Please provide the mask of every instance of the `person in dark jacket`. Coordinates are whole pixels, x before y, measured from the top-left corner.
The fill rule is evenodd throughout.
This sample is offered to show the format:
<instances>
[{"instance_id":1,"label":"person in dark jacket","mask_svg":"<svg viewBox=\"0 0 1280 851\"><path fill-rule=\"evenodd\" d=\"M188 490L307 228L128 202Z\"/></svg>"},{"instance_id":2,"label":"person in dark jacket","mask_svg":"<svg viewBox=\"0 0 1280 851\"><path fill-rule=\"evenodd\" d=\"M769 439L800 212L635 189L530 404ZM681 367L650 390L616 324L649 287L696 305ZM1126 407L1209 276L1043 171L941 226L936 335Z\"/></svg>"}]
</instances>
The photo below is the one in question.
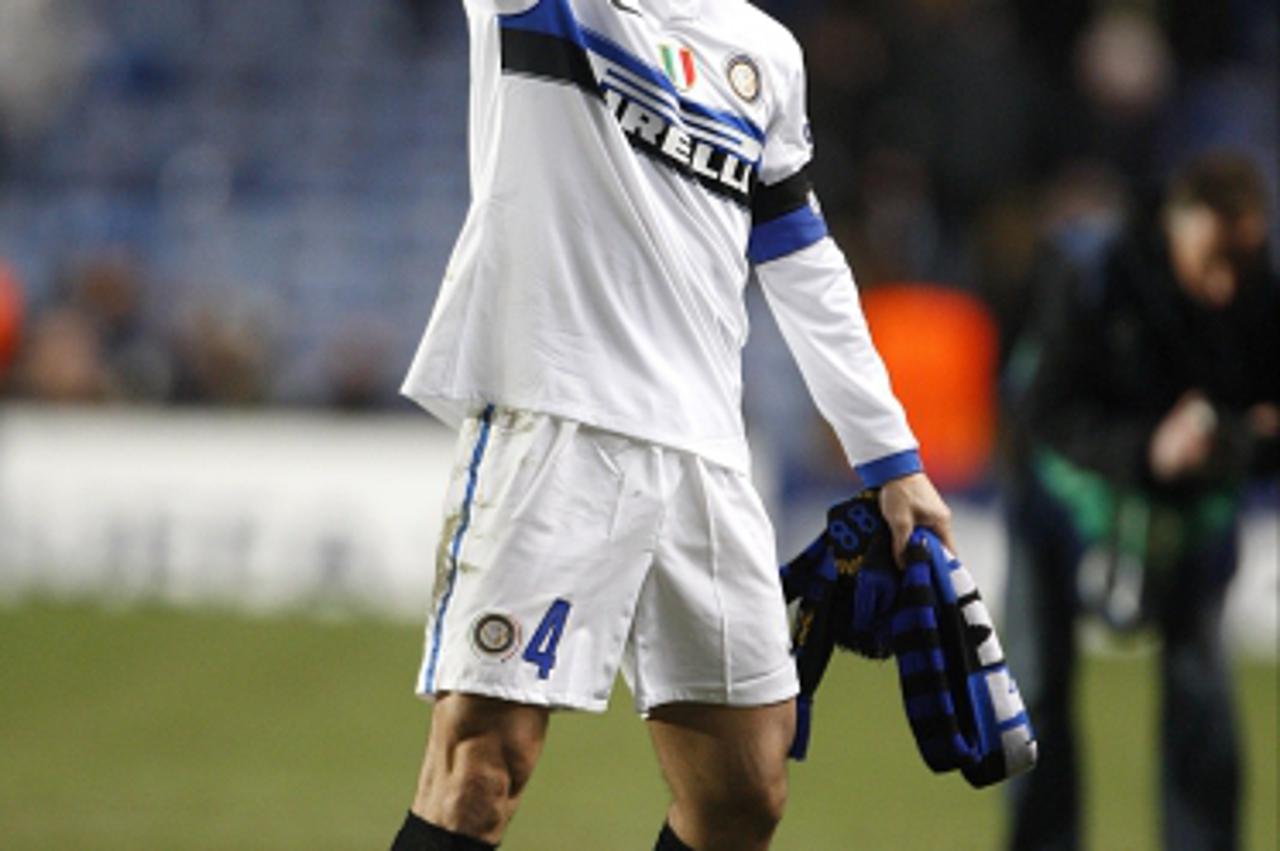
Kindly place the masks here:
<instances>
[{"instance_id":1,"label":"person in dark jacket","mask_svg":"<svg viewBox=\"0 0 1280 851\"><path fill-rule=\"evenodd\" d=\"M1076 619L1086 612L1121 630L1152 625L1162 637L1161 828L1167 848L1232 849L1238 841L1240 770L1228 667L1222 639L1223 602L1237 563L1237 520L1246 484L1258 472L1275 469L1280 417L1280 295L1267 250L1268 198L1257 168L1241 156L1220 152L1197 158L1173 178L1160 201L1120 232L1099 239L1061 238L1049 249L1037 275L1037 311L1015 351L1010 420L1017 439L1010 497L1010 561L1005 620L1010 666L1017 670L1041 746L1039 768L1012 784L1010 846L1017 849L1073 849L1081 845L1079 772L1072 714Z\"/></svg>"}]
</instances>

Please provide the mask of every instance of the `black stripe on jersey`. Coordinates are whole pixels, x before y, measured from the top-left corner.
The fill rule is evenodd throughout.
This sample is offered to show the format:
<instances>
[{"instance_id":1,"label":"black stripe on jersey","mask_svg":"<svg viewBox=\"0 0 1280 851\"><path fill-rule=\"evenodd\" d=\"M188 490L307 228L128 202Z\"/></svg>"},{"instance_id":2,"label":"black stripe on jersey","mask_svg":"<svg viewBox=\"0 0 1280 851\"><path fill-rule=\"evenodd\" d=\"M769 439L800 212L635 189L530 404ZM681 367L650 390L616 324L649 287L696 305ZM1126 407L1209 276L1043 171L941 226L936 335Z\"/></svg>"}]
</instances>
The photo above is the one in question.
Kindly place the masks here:
<instances>
[{"instance_id":1,"label":"black stripe on jersey","mask_svg":"<svg viewBox=\"0 0 1280 851\"><path fill-rule=\"evenodd\" d=\"M633 149L696 182L704 188L743 207L749 207L756 182L755 170L752 164L733 153L677 126L666 115L613 87L602 88L596 78L585 49L572 41L547 33L514 27L504 27L501 31L502 67L504 73L518 74L575 86L603 100Z\"/></svg>"},{"instance_id":2,"label":"black stripe on jersey","mask_svg":"<svg viewBox=\"0 0 1280 851\"><path fill-rule=\"evenodd\" d=\"M576 86L588 93L599 97L601 92L585 50L572 42L546 33L516 28L502 28L501 36L502 67L505 72L529 75Z\"/></svg>"},{"instance_id":3,"label":"black stripe on jersey","mask_svg":"<svg viewBox=\"0 0 1280 851\"><path fill-rule=\"evenodd\" d=\"M725 149L716 146L704 139L693 136L656 110L612 87L606 87L604 101L633 149L667 167L711 192L745 208L749 208L756 183L756 175L752 164Z\"/></svg>"},{"instance_id":4,"label":"black stripe on jersey","mask_svg":"<svg viewBox=\"0 0 1280 851\"><path fill-rule=\"evenodd\" d=\"M809 197L812 190L812 186L806 167L779 183L759 186L752 199L752 217L753 225L759 225L782 217L808 204Z\"/></svg>"}]
</instances>

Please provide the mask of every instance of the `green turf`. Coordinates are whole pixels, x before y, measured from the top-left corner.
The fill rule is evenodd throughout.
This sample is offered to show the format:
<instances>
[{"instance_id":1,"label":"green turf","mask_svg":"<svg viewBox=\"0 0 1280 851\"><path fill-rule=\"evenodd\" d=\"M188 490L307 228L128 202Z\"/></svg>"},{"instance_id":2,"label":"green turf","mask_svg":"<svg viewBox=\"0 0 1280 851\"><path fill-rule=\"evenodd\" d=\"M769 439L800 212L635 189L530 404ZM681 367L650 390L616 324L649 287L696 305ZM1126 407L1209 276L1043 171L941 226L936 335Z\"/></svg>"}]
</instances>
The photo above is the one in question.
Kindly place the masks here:
<instances>
[{"instance_id":1,"label":"green turf","mask_svg":"<svg viewBox=\"0 0 1280 851\"><path fill-rule=\"evenodd\" d=\"M7 849L385 849L402 813L415 778L427 710L407 694L419 651L416 628L367 622L324 623L148 609L111 613L85 606L29 604L0 611L0 847ZM958 776L930 776L915 754L898 704L893 670L844 657L824 685L811 761L794 769L792 803L775 847L782 849L997 849L1002 831L1000 791L971 792ZM504 848L519 849L648 849L662 817L664 794L644 733L620 690L613 711L602 717L567 715L554 719L547 752ZM1152 724L1154 685L1151 658L1093 660L1087 665L1083 701L1090 729L1090 847L1104 851L1154 848ZM1238 666L1249 761L1248 849L1277 848L1277 668L1269 663Z\"/></svg>"}]
</instances>

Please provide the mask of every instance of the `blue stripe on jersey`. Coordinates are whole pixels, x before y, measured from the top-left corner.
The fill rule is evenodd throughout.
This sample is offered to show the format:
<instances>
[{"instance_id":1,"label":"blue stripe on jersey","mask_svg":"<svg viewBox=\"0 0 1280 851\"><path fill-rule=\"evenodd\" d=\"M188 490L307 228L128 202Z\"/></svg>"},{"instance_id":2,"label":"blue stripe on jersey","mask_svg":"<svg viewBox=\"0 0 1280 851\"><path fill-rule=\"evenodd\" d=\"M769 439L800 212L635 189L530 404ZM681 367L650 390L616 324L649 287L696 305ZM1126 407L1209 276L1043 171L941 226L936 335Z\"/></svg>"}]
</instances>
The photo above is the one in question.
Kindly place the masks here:
<instances>
[{"instance_id":1,"label":"blue stripe on jersey","mask_svg":"<svg viewBox=\"0 0 1280 851\"><path fill-rule=\"evenodd\" d=\"M715 109L681 97L680 102L682 108L691 113L700 117L735 127L763 144L766 138L764 131L748 118L724 111Z\"/></svg>"},{"instance_id":2,"label":"blue stripe on jersey","mask_svg":"<svg viewBox=\"0 0 1280 851\"><path fill-rule=\"evenodd\" d=\"M669 105L650 94L638 94L644 90L637 86L618 85L629 83L624 78L610 73L605 82L601 83L601 90L607 92L616 92L625 99L636 102L658 114L687 133L693 140L705 143L748 164L754 172L759 173L760 157L753 161L747 159L737 150L738 140L728 140L724 134L682 121L671 109Z\"/></svg>"},{"instance_id":3,"label":"blue stripe on jersey","mask_svg":"<svg viewBox=\"0 0 1280 851\"><path fill-rule=\"evenodd\" d=\"M743 116L705 106L682 97L672 81L658 68L637 57L606 36L583 27L582 34L588 49L664 90L677 99L681 109L696 115L734 128L761 142L765 140L765 134L754 122Z\"/></svg>"},{"instance_id":4,"label":"blue stripe on jersey","mask_svg":"<svg viewBox=\"0 0 1280 851\"><path fill-rule=\"evenodd\" d=\"M709 107L683 98L669 78L658 68L647 63L604 35L580 26L566 0L541 0L524 13L498 16L502 27L530 30L562 38L598 54L665 90L677 99L681 109L693 114L734 128L761 142L765 141L765 133L747 117Z\"/></svg>"},{"instance_id":5,"label":"blue stripe on jersey","mask_svg":"<svg viewBox=\"0 0 1280 851\"><path fill-rule=\"evenodd\" d=\"M855 468L865 487L872 488L881 486L890 480L921 471L923 467L918 451L913 449L897 453L859 465Z\"/></svg>"},{"instance_id":6,"label":"blue stripe on jersey","mask_svg":"<svg viewBox=\"0 0 1280 851\"><path fill-rule=\"evenodd\" d=\"M433 628L433 636L429 659L424 675L422 692L433 693L442 637L443 620L453 592L458 570L458 560L464 534L468 529L478 476L478 470L488 443L494 409L491 403L483 411L480 418L481 427L473 451L468 473L468 481L462 506L459 524L450 547L450 567L446 582L446 588L441 598Z\"/></svg>"},{"instance_id":7,"label":"blue stripe on jersey","mask_svg":"<svg viewBox=\"0 0 1280 851\"><path fill-rule=\"evenodd\" d=\"M720 129L684 121L676 112L674 106L659 95L612 69L608 69L603 87L615 89L625 96L642 102L691 133L702 134L710 141L721 141L733 145L741 145L742 140Z\"/></svg>"},{"instance_id":8,"label":"blue stripe on jersey","mask_svg":"<svg viewBox=\"0 0 1280 851\"><path fill-rule=\"evenodd\" d=\"M791 212L755 226L751 231L747 252L748 257L753 263L760 264L782 257L812 245L828 235L827 226L822 216L808 204L804 204Z\"/></svg>"},{"instance_id":9,"label":"blue stripe on jersey","mask_svg":"<svg viewBox=\"0 0 1280 851\"><path fill-rule=\"evenodd\" d=\"M583 33L568 3L563 0L541 0L525 12L498 16L501 27L535 31L565 39L579 46L585 46Z\"/></svg>"}]
</instances>

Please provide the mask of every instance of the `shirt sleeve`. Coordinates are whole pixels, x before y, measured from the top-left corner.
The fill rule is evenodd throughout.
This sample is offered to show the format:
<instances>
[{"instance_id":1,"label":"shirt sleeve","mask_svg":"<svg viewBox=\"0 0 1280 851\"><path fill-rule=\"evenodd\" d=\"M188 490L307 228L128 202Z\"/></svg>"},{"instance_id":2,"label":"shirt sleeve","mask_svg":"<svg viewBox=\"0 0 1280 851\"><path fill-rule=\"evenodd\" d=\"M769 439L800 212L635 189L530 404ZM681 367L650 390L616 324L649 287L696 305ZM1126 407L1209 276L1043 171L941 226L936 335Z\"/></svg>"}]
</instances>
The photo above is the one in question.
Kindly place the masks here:
<instances>
[{"instance_id":1,"label":"shirt sleeve","mask_svg":"<svg viewBox=\"0 0 1280 851\"><path fill-rule=\"evenodd\" d=\"M463 0L463 5L468 9L487 14L517 14L527 11L538 4L541 0Z\"/></svg>"},{"instance_id":2,"label":"shirt sleeve","mask_svg":"<svg viewBox=\"0 0 1280 851\"><path fill-rule=\"evenodd\" d=\"M872 341L848 262L830 237L805 169L813 153L805 106L803 63L797 51L791 77L766 138L759 185L753 198L751 234L747 253L784 338L798 364L809 391L822 415L832 425L849 459L866 486L873 487L922 469L917 444L902 406L892 392L887 371Z\"/></svg>"},{"instance_id":3,"label":"shirt sleeve","mask_svg":"<svg viewBox=\"0 0 1280 851\"><path fill-rule=\"evenodd\" d=\"M812 141L805 103L805 87L802 58L798 45L793 44L791 54L773 114L767 129L760 170L760 179L752 198L752 225L747 254L752 263L765 263L811 245L827 235L827 226L814 199L806 167L812 156Z\"/></svg>"},{"instance_id":4,"label":"shirt sleeve","mask_svg":"<svg viewBox=\"0 0 1280 851\"><path fill-rule=\"evenodd\" d=\"M892 392L886 368L874 346L862 310L851 271L841 251L828 236L804 248L755 267L755 273L782 334L799 367L807 387L823 417L832 425L850 461L868 488L922 469L916 440L908 424L903 407Z\"/></svg>"}]
</instances>

